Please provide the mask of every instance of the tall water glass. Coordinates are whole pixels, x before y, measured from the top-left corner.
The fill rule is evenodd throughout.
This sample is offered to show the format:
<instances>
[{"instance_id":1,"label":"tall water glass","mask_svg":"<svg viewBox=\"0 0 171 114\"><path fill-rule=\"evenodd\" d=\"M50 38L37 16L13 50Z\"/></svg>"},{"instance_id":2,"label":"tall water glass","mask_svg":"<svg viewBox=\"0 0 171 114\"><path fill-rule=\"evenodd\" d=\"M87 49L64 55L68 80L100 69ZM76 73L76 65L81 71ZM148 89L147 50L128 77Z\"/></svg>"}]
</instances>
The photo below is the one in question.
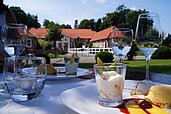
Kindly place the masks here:
<instances>
[{"instance_id":1,"label":"tall water glass","mask_svg":"<svg viewBox=\"0 0 171 114\"><path fill-rule=\"evenodd\" d=\"M159 14L155 13L143 13L145 14L140 14L138 18L136 30L135 36L136 44L140 51L144 54L146 61L146 78L145 82L149 83L149 86L151 81L150 81L149 64L150 60L152 55L158 48L161 44L162 42L162 34L161 27L160 23Z\"/></svg>"},{"instance_id":2,"label":"tall water glass","mask_svg":"<svg viewBox=\"0 0 171 114\"><path fill-rule=\"evenodd\" d=\"M5 59L3 75L4 75L4 80L7 91L10 95L12 99L12 100L20 102L21 101L25 101L30 100L37 97L41 92L44 87L45 82L47 74L46 62L44 58L40 57L8 57Z\"/></svg>"},{"instance_id":3,"label":"tall water glass","mask_svg":"<svg viewBox=\"0 0 171 114\"><path fill-rule=\"evenodd\" d=\"M133 37L133 30L129 28L114 28L111 33L113 41L113 46L112 48L115 54L119 59L120 63L122 63L124 58L125 58L127 54L130 50L132 45Z\"/></svg>"},{"instance_id":4,"label":"tall water glass","mask_svg":"<svg viewBox=\"0 0 171 114\"><path fill-rule=\"evenodd\" d=\"M1 33L1 38L3 43L4 49L10 56L19 56L26 51L25 49L27 37L27 26L22 24L9 23L11 24L4 25L2 26Z\"/></svg>"}]
</instances>

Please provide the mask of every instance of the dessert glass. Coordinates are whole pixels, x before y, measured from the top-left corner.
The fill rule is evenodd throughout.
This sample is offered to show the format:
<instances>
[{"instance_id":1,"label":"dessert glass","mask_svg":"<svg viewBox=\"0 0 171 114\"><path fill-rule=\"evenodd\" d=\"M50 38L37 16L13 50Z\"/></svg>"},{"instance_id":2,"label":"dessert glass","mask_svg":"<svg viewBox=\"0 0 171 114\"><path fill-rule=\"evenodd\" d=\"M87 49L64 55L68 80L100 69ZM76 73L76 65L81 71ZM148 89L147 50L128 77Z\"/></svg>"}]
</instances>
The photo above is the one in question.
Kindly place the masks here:
<instances>
[{"instance_id":1,"label":"dessert glass","mask_svg":"<svg viewBox=\"0 0 171 114\"><path fill-rule=\"evenodd\" d=\"M79 62L79 57L74 57L72 61L72 55L71 57L67 56L65 57L64 58L65 68L66 72L66 76L70 76L75 75L73 76L77 75L77 71Z\"/></svg>"},{"instance_id":2,"label":"dessert glass","mask_svg":"<svg viewBox=\"0 0 171 114\"><path fill-rule=\"evenodd\" d=\"M96 81L98 93L99 99L99 104L103 106L110 107L114 107L120 105L122 103L122 99L124 84L125 79L126 71L127 66L126 65L122 63L115 64L107 63L106 63L101 66L95 65L94 66L94 70Z\"/></svg>"}]
</instances>

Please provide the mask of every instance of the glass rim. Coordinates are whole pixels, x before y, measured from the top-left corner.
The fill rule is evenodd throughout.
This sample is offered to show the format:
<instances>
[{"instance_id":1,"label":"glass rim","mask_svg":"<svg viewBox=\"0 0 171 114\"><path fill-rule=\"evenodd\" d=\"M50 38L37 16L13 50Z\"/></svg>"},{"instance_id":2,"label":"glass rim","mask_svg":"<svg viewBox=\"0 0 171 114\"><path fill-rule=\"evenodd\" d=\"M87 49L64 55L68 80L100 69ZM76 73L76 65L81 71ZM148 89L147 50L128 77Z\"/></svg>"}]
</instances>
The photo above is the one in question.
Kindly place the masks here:
<instances>
[{"instance_id":1,"label":"glass rim","mask_svg":"<svg viewBox=\"0 0 171 114\"><path fill-rule=\"evenodd\" d=\"M15 28L27 29L27 25L14 23L10 23L2 25L2 27L6 28L10 28L17 29Z\"/></svg>"},{"instance_id":2,"label":"glass rim","mask_svg":"<svg viewBox=\"0 0 171 114\"><path fill-rule=\"evenodd\" d=\"M132 32L133 34L133 29L131 28L115 28L110 31L112 32L116 32L120 31L123 32L121 31L128 32Z\"/></svg>"},{"instance_id":3,"label":"glass rim","mask_svg":"<svg viewBox=\"0 0 171 114\"><path fill-rule=\"evenodd\" d=\"M159 17L159 14L154 12L150 12L148 13L143 13L139 15L139 18L146 18L155 17Z\"/></svg>"},{"instance_id":4,"label":"glass rim","mask_svg":"<svg viewBox=\"0 0 171 114\"><path fill-rule=\"evenodd\" d=\"M47 60L43 57L26 57L22 56L18 56L16 57L5 57L5 60L9 59L10 60Z\"/></svg>"}]
</instances>

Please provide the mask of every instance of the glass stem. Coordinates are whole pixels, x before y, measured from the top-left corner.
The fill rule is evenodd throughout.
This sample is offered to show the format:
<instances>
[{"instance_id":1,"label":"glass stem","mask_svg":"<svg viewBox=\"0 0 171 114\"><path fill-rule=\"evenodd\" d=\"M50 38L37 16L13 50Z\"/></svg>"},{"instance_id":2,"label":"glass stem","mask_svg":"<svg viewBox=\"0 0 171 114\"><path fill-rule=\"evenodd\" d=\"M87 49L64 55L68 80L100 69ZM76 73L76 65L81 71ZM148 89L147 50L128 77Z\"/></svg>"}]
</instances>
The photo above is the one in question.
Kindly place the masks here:
<instances>
[{"instance_id":1,"label":"glass stem","mask_svg":"<svg viewBox=\"0 0 171 114\"><path fill-rule=\"evenodd\" d=\"M123 59L121 57L119 60L119 63L123 63Z\"/></svg>"},{"instance_id":2,"label":"glass stem","mask_svg":"<svg viewBox=\"0 0 171 114\"><path fill-rule=\"evenodd\" d=\"M150 79L149 64L150 60L151 59L146 59L146 80L149 81Z\"/></svg>"}]
</instances>

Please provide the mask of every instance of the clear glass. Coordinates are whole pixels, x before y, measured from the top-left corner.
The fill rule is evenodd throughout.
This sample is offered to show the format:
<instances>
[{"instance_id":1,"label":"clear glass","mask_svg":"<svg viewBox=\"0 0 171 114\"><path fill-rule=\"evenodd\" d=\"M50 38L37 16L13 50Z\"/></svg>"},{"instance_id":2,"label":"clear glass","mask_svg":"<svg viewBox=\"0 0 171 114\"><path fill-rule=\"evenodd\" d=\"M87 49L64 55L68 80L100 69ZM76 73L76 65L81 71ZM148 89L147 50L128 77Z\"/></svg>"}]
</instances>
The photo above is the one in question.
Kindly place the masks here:
<instances>
[{"instance_id":1,"label":"clear glass","mask_svg":"<svg viewBox=\"0 0 171 114\"><path fill-rule=\"evenodd\" d=\"M162 41L162 34L160 22L159 15L156 13L143 13L145 14L140 14L138 18L136 30L135 36L136 44L140 51L144 54L146 61L146 77L145 82L149 83L149 85L151 81L150 80L149 63L152 55L158 48L161 45Z\"/></svg>"},{"instance_id":2,"label":"clear glass","mask_svg":"<svg viewBox=\"0 0 171 114\"><path fill-rule=\"evenodd\" d=\"M71 57L67 56L65 58L64 56L65 68L66 72L66 76L68 76L77 75L77 71L79 62L79 57L74 57L73 61L72 62Z\"/></svg>"},{"instance_id":3,"label":"clear glass","mask_svg":"<svg viewBox=\"0 0 171 114\"><path fill-rule=\"evenodd\" d=\"M111 36L113 40L113 46L112 48L115 54L119 59L120 63L122 63L124 58L125 58L127 54L130 50L132 45L133 37L133 30L129 28L114 28L111 33Z\"/></svg>"},{"instance_id":4,"label":"clear glass","mask_svg":"<svg viewBox=\"0 0 171 114\"><path fill-rule=\"evenodd\" d=\"M45 81L47 76L47 72L46 63L45 59L41 57L8 57L5 59L3 75L4 75L4 81L7 91L10 95L12 100L17 102L30 100L37 97L41 92L44 87Z\"/></svg>"},{"instance_id":5,"label":"clear glass","mask_svg":"<svg viewBox=\"0 0 171 114\"><path fill-rule=\"evenodd\" d=\"M99 104L106 107L114 107L120 105L122 103L122 99L124 84L125 79L126 71L127 66L125 64L121 63L119 63L115 65L112 63L107 63L102 66L94 65L94 70L96 81L97 88L99 97Z\"/></svg>"},{"instance_id":6,"label":"clear glass","mask_svg":"<svg viewBox=\"0 0 171 114\"><path fill-rule=\"evenodd\" d=\"M0 109L4 107L4 105L5 107L7 103L5 98L6 98L5 94L6 96L6 92L4 88L4 83L2 74L0 74Z\"/></svg>"},{"instance_id":7,"label":"clear glass","mask_svg":"<svg viewBox=\"0 0 171 114\"><path fill-rule=\"evenodd\" d=\"M26 47L27 33L27 26L22 24L18 24L10 23L11 24L4 25L2 26L1 33L1 38L3 43L4 49L10 56L19 56L24 53Z\"/></svg>"}]
</instances>

